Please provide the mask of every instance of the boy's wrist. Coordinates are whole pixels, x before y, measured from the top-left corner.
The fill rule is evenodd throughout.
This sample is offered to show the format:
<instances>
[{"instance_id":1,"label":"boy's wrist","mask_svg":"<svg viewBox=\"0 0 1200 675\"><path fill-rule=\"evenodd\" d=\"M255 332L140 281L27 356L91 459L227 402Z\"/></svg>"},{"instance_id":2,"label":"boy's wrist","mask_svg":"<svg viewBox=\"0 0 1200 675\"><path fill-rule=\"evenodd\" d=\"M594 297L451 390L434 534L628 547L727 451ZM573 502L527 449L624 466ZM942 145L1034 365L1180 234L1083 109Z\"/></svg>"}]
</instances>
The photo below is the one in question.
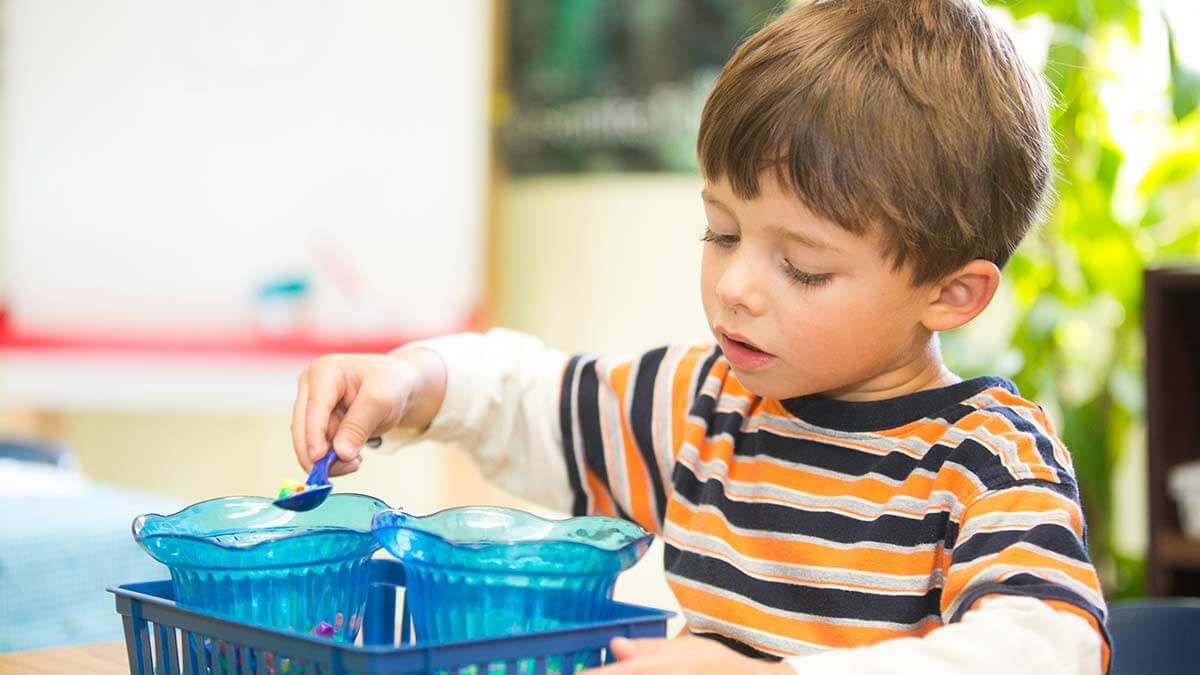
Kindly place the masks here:
<instances>
[{"instance_id":1,"label":"boy's wrist","mask_svg":"<svg viewBox=\"0 0 1200 675\"><path fill-rule=\"evenodd\" d=\"M446 391L447 369L442 357L435 351L424 348L403 348L391 351L388 355L396 360L400 377L404 378L408 394L399 419L398 426L423 431L427 429L440 411Z\"/></svg>"}]
</instances>

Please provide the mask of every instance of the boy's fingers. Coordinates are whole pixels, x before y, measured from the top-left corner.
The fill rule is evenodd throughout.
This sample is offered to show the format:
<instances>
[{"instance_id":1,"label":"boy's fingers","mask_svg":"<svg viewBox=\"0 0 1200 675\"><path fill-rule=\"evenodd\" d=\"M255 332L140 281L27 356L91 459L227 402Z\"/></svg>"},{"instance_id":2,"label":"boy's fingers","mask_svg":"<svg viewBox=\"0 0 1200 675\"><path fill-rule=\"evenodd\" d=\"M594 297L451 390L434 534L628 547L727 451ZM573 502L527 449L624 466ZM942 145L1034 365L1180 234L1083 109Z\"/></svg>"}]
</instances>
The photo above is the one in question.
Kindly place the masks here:
<instances>
[{"instance_id":1,"label":"boy's fingers","mask_svg":"<svg viewBox=\"0 0 1200 675\"><path fill-rule=\"evenodd\" d=\"M637 656L646 656L659 653L671 645L670 641L662 638L642 639L633 640L621 637L616 637L610 643L610 649L617 660L625 660Z\"/></svg>"},{"instance_id":2,"label":"boy's fingers","mask_svg":"<svg viewBox=\"0 0 1200 675\"><path fill-rule=\"evenodd\" d=\"M296 397L293 406L291 425L292 440L295 454L300 465L307 471L312 467L305 438L305 414L307 406L308 392L307 378L306 374L301 376L298 384Z\"/></svg>"},{"instance_id":3,"label":"boy's fingers","mask_svg":"<svg viewBox=\"0 0 1200 675\"><path fill-rule=\"evenodd\" d=\"M340 459L335 461L331 466L328 474L332 477L343 476L357 471L362 462L362 457L360 456L348 462L344 462Z\"/></svg>"},{"instance_id":4,"label":"boy's fingers","mask_svg":"<svg viewBox=\"0 0 1200 675\"><path fill-rule=\"evenodd\" d=\"M378 397L361 391L337 426L332 445L340 460L347 461L357 457L369 437L373 435L386 416L388 409Z\"/></svg>"},{"instance_id":5,"label":"boy's fingers","mask_svg":"<svg viewBox=\"0 0 1200 675\"><path fill-rule=\"evenodd\" d=\"M630 639L618 637L610 641L609 648L614 658L620 662L633 657L637 652L636 648Z\"/></svg>"},{"instance_id":6,"label":"boy's fingers","mask_svg":"<svg viewBox=\"0 0 1200 675\"><path fill-rule=\"evenodd\" d=\"M314 368L309 379L309 386L305 414L306 420L305 424L306 444L310 462L322 458L329 449L329 423L335 407L343 394L343 379L338 373Z\"/></svg>"}]
</instances>

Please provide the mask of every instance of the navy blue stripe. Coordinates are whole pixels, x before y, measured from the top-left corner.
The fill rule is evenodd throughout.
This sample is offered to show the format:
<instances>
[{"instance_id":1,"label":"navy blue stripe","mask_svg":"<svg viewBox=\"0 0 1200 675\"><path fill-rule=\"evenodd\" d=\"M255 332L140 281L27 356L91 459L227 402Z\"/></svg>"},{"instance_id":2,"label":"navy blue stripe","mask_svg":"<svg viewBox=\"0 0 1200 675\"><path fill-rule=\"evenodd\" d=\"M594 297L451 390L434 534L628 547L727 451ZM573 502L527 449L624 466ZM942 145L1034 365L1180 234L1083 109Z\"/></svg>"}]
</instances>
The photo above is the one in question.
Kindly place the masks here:
<instances>
[{"instance_id":1,"label":"navy blue stripe","mask_svg":"<svg viewBox=\"0 0 1200 675\"><path fill-rule=\"evenodd\" d=\"M709 412L708 423L705 434L706 438L710 439L723 434L728 435L734 442L735 453L742 454L739 447L743 434L742 428L744 421L744 417L740 412L732 411L722 411L718 412ZM714 402L711 407L715 407L716 401L707 396L702 397Z\"/></svg>"},{"instance_id":2,"label":"navy blue stripe","mask_svg":"<svg viewBox=\"0 0 1200 675\"><path fill-rule=\"evenodd\" d=\"M938 617L941 588L929 588L919 595L897 595L829 588L811 587L803 584L768 581L749 576L734 566L722 560L683 550L667 544L664 550L665 568L674 574L730 592L766 606L787 611L805 613L826 617L881 621L915 624L931 616Z\"/></svg>"},{"instance_id":3,"label":"navy blue stripe","mask_svg":"<svg viewBox=\"0 0 1200 675\"><path fill-rule=\"evenodd\" d=\"M628 520L633 520L612 495L611 485L605 456L599 409L599 400L601 383L597 369L597 361L593 360L580 367L577 386L578 394L578 406L575 412L579 423L581 436L578 440L583 450L584 463L596 476L606 491L618 517Z\"/></svg>"},{"instance_id":4,"label":"navy blue stripe","mask_svg":"<svg viewBox=\"0 0 1200 675\"><path fill-rule=\"evenodd\" d=\"M940 416L944 411L992 387L999 387L1015 394L1017 389L1010 381L993 377L978 377L940 388L920 391L890 399L875 401L846 401L811 395L781 401L784 407L795 416L818 426L852 432L863 432L893 429L923 418Z\"/></svg>"},{"instance_id":5,"label":"navy blue stripe","mask_svg":"<svg viewBox=\"0 0 1200 675\"><path fill-rule=\"evenodd\" d=\"M1028 543L1060 555L1071 558L1082 563L1090 563L1086 550L1073 532L1057 523L1044 523L1027 530L1010 530L975 534L969 540L954 548L952 558L953 564L966 563L984 556L995 554L1018 543Z\"/></svg>"},{"instance_id":6,"label":"navy blue stripe","mask_svg":"<svg viewBox=\"0 0 1200 675\"><path fill-rule=\"evenodd\" d=\"M975 441L954 447L939 443L932 445L918 458L899 450L882 455L830 442L784 436L767 429L762 429L746 434L742 432L743 416L736 412L711 412L706 437L711 438L725 433L734 440L735 454L745 457L763 456L852 477L861 477L873 473L898 481L906 480L917 468L934 474L941 470L947 460L969 467L990 466L1003 467L992 451ZM697 409L703 410L698 402Z\"/></svg>"},{"instance_id":7,"label":"navy blue stripe","mask_svg":"<svg viewBox=\"0 0 1200 675\"><path fill-rule=\"evenodd\" d=\"M1090 614L1100 626L1103 638L1111 650L1112 641L1107 629L1104 610L1091 604L1072 590L1029 574L1017 574L1000 583L990 583L971 587L963 593L957 610L950 619L950 623L960 621L973 604L984 596L996 594L1035 598L1041 600L1057 600L1076 606Z\"/></svg>"},{"instance_id":8,"label":"navy blue stripe","mask_svg":"<svg viewBox=\"0 0 1200 675\"><path fill-rule=\"evenodd\" d=\"M724 355L719 348L715 345L709 355L701 365L697 377L693 394L693 398L698 397L706 379L716 361Z\"/></svg>"},{"instance_id":9,"label":"navy blue stripe","mask_svg":"<svg viewBox=\"0 0 1200 675\"><path fill-rule=\"evenodd\" d=\"M745 456L763 456L843 475L849 477L859 477L875 474L897 481L903 481L919 469L934 473L941 470L947 459L960 453L954 448L941 444L933 444L918 458L912 457L907 451L897 450L888 452L883 455L829 442L798 438L785 437L768 430L760 429L755 434L761 436L753 453L743 451L739 448L734 453ZM956 457L955 461L972 461Z\"/></svg>"},{"instance_id":10,"label":"navy blue stripe","mask_svg":"<svg viewBox=\"0 0 1200 675\"><path fill-rule=\"evenodd\" d=\"M764 652L742 642L725 636L701 631L688 627L687 629L690 634L700 637L711 639L745 656L761 660L775 662L782 661L781 657Z\"/></svg>"},{"instance_id":11,"label":"navy blue stripe","mask_svg":"<svg viewBox=\"0 0 1200 675\"><path fill-rule=\"evenodd\" d=\"M955 424L968 415L977 412L977 408L962 403L958 403L946 408L933 417L935 419L941 419L946 421L951 424Z\"/></svg>"},{"instance_id":12,"label":"navy blue stripe","mask_svg":"<svg viewBox=\"0 0 1200 675\"><path fill-rule=\"evenodd\" d=\"M564 454L568 471L569 482L573 495L572 514L577 516L586 515L587 506L586 495L580 477L580 469L575 454L575 440L573 434L573 415L571 403L575 384L575 372L581 356L577 355L571 357L567 363L563 377L559 405L559 421L562 433Z\"/></svg>"},{"instance_id":13,"label":"navy blue stripe","mask_svg":"<svg viewBox=\"0 0 1200 675\"><path fill-rule=\"evenodd\" d=\"M663 477L659 470L658 452L670 453L670 448L655 448L652 433L652 421L655 408L653 397L657 379L667 348L661 348L645 353L640 359L633 388L629 417L632 436L645 466L658 519L657 526L661 531L662 522L666 509L666 497Z\"/></svg>"},{"instance_id":14,"label":"navy blue stripe","mask_svg":"<svg viewBox=\"0 0 1200 675\"><path fill-rule=\"evenodd\" d=\"M1038 427L1009 407L993 407L986 410L1000 415L1007 419L1014 428L1031 436L1042 459L1048 466L1054 467L1057 473L1061 474L1066 472L1066 468L1060 465L1054 455L1053 445L1047 436L1046 431Z\"/></svg>"},{"instance_id":15,"label":"navy blue stripe","mask_svg":"<svg viewBox=\"0 0 1200 675\"><path fill-rule=\"evenodd\" d=\"M708 421L711 429L712 420L717 402L715 398L707 394L702 395L698 395L691 405L688 410L688 415Z\"/></svg>"},{"instance_id":16,"label":"navy blue stripe","mask_svg":"<svg viewBox=\"0 0 1200 675\"><path fill-rule=\"evenodd\" d=\"M958 445L948 459L971 471L982 484L988 489L997 489L1015 484L1021 480L1006 466L995 451L974 438L965 438Z\"/></svg>"},{"instance_id":17,"label":"navy blue stripe","mask_svg":"<svg viewBox=\"0 0 1200 675\"><path fill-rule=\"evenodd\" d=\"M948 528L949 516L944 512L931 512L918 519L894 514L884 514L871 521L864 521L837 513L821 511L810 511L795 507L761 502L746 503L730 499L725 493L723 484L714 477L700 483L691 469L677 461L673 475L673 484L678 497L694 505L704 504L713 506L722 513L730 524L740 528L809 536L833 542L848 544L874 542L906 547L944 542L947 535L957 532Z\"/></svg>"}]
</instances>

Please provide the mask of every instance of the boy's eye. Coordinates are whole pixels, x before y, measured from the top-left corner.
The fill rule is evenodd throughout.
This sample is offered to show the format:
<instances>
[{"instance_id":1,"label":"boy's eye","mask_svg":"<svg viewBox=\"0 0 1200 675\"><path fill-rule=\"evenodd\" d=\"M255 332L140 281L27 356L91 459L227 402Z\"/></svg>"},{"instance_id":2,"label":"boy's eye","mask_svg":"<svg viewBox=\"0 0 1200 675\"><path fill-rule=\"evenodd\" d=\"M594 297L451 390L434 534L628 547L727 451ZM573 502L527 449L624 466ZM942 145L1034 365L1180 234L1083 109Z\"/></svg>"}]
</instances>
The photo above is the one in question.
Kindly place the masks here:
<instances>
[{"instance_id":1,"label":"boy's eye","mask_svg":"<svg viewBox=\"0 0 1200 675\"><path fill-rule=\"evenodd\" d=\"M718 234L713 232L710 228L706 228L704 234L701 239L705 242L710 242L722 248L730 248L737 244L740 239L739 235Z\"/></svg>"},{"instance_id":2,"label":"boy's eye","mask_svg":"<svg viewBox=\"0 0 1200 675\"><path fill-rule=\"evenodd\" d=\"M821 286L826 284L831 280L833 275L830 273L812 273L801 270L795 267L785 259L783 263L785 273L788 275L791 281L807 286Z\"/></svg>"}]
</instances>

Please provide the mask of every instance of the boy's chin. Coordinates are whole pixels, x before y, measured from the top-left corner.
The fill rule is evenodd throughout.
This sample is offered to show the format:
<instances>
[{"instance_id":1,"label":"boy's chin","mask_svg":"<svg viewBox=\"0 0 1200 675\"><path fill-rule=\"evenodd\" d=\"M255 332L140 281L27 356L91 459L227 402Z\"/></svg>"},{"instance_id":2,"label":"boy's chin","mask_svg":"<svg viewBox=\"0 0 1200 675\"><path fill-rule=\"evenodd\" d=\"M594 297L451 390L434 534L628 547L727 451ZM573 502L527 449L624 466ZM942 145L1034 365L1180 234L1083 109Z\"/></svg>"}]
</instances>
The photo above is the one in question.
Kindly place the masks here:
<instances>
[{"instance_id":1,"label":"boy's chin","mask_svg":"<svg viewBox=\"0 0 1200 675\"><path fill-rule=\"evenodd\" d=\"M740 384L756 396L767 399L783 400L820 393L811 389L799 386L793 381L785 381L777 374L751 371L747 372L740 369L736 366L729 364L732 370Z\"/></svg>"}]
</instances>

